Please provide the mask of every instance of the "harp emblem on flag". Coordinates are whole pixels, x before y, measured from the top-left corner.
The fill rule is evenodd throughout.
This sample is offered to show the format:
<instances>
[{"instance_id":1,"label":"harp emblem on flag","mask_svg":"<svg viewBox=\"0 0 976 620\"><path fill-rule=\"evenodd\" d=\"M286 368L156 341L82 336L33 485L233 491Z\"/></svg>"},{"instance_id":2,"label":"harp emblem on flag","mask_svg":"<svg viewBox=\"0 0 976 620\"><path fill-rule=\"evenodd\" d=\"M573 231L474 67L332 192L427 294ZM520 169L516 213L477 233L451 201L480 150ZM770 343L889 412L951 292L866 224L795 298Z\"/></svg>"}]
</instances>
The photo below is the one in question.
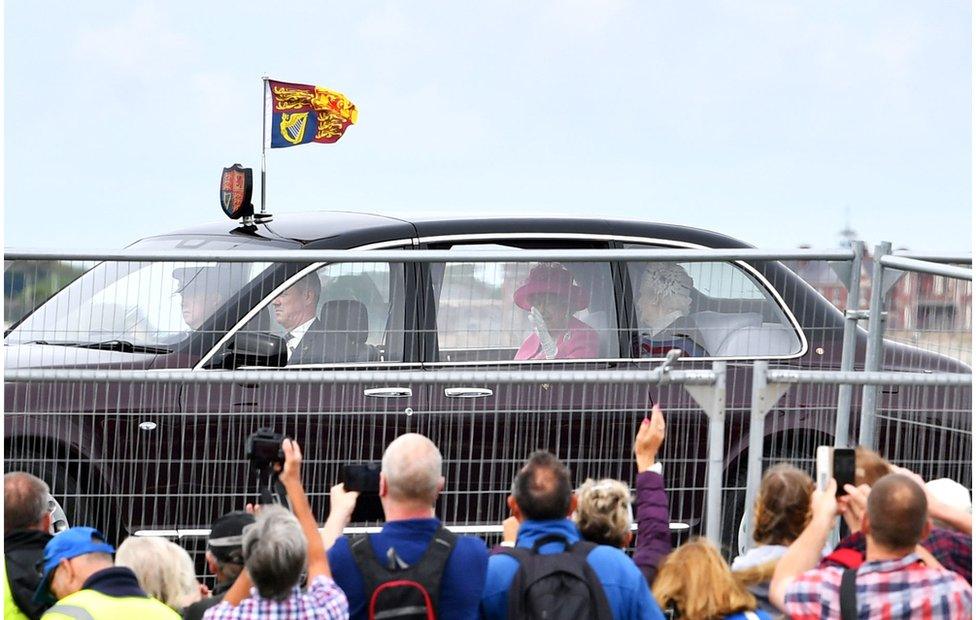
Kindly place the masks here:
<instances>
[{"instance_id":1,"label":"harp emblem on flag","mask_svg":"<svg viewBox=\"0 0 976 620\"><path fill-rule=\"evenodd\" d=\"M283 138L290 143L295 145L300 144L303 140L308 120L309 112L302 112L300 113L284 113L281 115L280 132Z\"/></svg>"}]
</instances>

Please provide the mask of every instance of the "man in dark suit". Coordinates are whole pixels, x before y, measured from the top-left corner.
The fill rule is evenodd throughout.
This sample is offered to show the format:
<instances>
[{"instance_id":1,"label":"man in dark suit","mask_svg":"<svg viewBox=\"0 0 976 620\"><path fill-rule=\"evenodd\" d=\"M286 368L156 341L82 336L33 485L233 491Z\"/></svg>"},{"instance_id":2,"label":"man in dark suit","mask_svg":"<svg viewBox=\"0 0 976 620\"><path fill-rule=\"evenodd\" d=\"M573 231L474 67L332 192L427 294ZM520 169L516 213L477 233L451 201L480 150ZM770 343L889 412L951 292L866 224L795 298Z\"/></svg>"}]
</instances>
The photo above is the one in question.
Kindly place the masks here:
<instances>
[{"instance_id":1,"label":"man in dark suit","mask_svg":"<svg viewBox=\"0 0 976 620\"><path fill-rule=\"evenodd\" d=\"M325 356L324 328L316 315L317 306L321 291L321 283L317 274L313 272L302 278L272 301L275 319L287 332L285 338L288 354L288 365L323 363Z\"/></svg>"}]
</instances>

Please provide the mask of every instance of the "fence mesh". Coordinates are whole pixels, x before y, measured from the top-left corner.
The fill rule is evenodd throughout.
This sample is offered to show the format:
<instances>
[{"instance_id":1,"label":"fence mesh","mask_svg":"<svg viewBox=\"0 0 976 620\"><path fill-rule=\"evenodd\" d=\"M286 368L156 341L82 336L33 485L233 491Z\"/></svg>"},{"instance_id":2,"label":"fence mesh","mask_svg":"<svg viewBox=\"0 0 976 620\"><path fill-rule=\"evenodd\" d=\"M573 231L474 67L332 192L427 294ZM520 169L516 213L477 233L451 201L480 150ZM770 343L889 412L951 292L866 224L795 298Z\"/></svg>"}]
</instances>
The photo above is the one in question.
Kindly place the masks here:
<instances>
[{"instance_id":1,"label":"fence mesh","mask_svg":"<svg viewBox=\"0 0 976 620\"><path fill-rule=\"evenodd\" d=\"M680 369L712 367L693 346L728 353L721 506L706 506L708 416L682 386L639 383L528 384L442 381L417 384L196 384L97 382L8 382L5 394L5 470L27 469L47 480L73 523L93 523L120 537L140 531L191 533L186 542L202 551L202 536L216 517L256 498L258 485L243 452L247 435L263 427L294 436L305 450L305 479L314 512L323 521L328 513L328 490L348 463L377 462L389 441L405 432L422 432L437 444L444 455L446 486L436 511L447 524L474 526L495 543L513 476L532 450L548 449L569 465L576 485L588 478L617 478L634 485L633 436L652 402L663 404L669 432L661 453L676 545L690 535L703 534L708 509L720 511L725 554L734 555L745 501L753 358L767 354L772 368L838 370L843 346L844 318L830 303L844 304L823 282L839 282L825 262L805 267L824 277L805 283L780 266L756 263L752 272L732 263L676 263L691 282L693 305L683 310L699 316L698 337L677 328L663 332L667 348L687 344ZM228 330L289 340L277 298L315 288L289 281L304 265L121 262L100 264L82 276L70 271L72 284L6 338L6 367L182 368L190 368L212 349L215 369L238 363L226 354ZM317 315L333 302L357 302L356 311L323 331L343 336L339 355L326 363L423 370L435 377L459 368L509 368L534 326L527 310L516 303L516 292L531 280L532 263L481 263L431 264L429 292L413 297L408 289L421 268L403 263L341 263L310 270L319 287ZM879 452L927 478L946 476L972 487L971 388L883 387L878 421ZM577 285L601 291L577 316L600 336L598 361L562 365L550 359L546 369L648 370L661 362L650 310L641 310L639 297L619 307L622 289L642 290L649 263L636 263L621 271L607 263L571 263L568 289L552 285L562 273L538 284L571 295ZM813 473L816 446L834 443L838 385L808 384L790 388L766 417L763 466L785 459ZM912 346L886 348L885 369L968 372L956 360L969 363L971 310L941 310L934 303L899 313L915 322L889 321L889 335ZM969 303L972 284L908 274L898 286ZM46 294L11 285L5 288L5 309L35 307ZM376 499L361 502L354 525L375 525L382 516ZM707 313L742 317L740 341L728 341L729 324L707 324ZM776 297L800 323L806 352L799 357L800 339L777 339L792 324ZM365 394L375 388L410 388L410 396L383 398ZM212 315L199 323L189 298L199 292ZM851 437L856 439L861 390L853 389ZM448 393L455 388L488 390L482 397L464 398ZM863 368L865 333L859 335L854 368ZM680 274L670 280L672 288L684 290L689 284ZM414 312L441 319L410 323ZM760 273L775 289L767 291L754 274ZM34 278L42 281L45 267L37 265ZM102 343L95 347L63 346L70 343ZM238 361L253 353L241 344ZM905 298L928 299L917 291Z\"/></svg>"}]
</instances>

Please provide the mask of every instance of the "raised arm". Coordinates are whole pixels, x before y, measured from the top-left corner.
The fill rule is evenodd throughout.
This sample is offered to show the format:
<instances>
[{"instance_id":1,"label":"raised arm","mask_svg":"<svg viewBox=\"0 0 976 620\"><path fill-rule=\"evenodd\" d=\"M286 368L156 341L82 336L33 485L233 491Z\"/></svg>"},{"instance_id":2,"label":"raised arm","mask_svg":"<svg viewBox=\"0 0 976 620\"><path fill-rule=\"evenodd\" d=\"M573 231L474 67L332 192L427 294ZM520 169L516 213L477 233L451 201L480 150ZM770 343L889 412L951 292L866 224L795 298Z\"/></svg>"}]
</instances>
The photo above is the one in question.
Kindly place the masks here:
<instances>
[{"instance_id":1,"label":"raised arm","mask_svg":"<svg viewBox=\"0 0 976 620\"><path fill-rule=\"evenodd\" d=\"M285 458L285 464L279 475L280 480L285 489L293 511L301 526L307 542L307 570L309 583L317 576L332 577L322 538L320 534L301 481L300 470L302 455L299 445L293 440L286 438L281 445Z\"/></svg>"},{"instance_id":2,"label":"raised arm","mask_svg":"<svg viewBox=\"0 0 976 620\"><path fill-rule=\"evenodd\" d=\"M785 612L785 595L788 588L799 575L817 566L820 559L820 554L826 543L833 526L838 508L836 497L836 482L832 477L825 490L814 490L811 502L813 514L810 522L801 534L789 547L776 566L770 586L770 601Z\"/></svg>"},{"instance_id":3,"label":"raised arm","mask_svg":"<svg viewBox=\"0 0 976 620\"><path fill-rule=\"evenodd\" d=\"M662 474L650 470L656 460L657 454L664 440L666 429L663 413L658 405L653 406L650 418L645 418L639 429L635 440L634 449L638 471L636 485L636 516L638 527L638 534L633 558L649 585L653 582L660 562L672 549L669 516L668 500Z\"/></svg>"},{"instance_id":4,"label":"raised arm","mask_svg":"<svg viewBox=\"0 0 976 620\"><path fill-rule=\"evenodd\" d=\"M342 532L350 520L355 507L359 492L353 491L346 491L343 483L339 483L330 490L330 514L321 532L321 536L325 550L331 549L337 539L342 536Z\"/></svg>"}]
</instances>

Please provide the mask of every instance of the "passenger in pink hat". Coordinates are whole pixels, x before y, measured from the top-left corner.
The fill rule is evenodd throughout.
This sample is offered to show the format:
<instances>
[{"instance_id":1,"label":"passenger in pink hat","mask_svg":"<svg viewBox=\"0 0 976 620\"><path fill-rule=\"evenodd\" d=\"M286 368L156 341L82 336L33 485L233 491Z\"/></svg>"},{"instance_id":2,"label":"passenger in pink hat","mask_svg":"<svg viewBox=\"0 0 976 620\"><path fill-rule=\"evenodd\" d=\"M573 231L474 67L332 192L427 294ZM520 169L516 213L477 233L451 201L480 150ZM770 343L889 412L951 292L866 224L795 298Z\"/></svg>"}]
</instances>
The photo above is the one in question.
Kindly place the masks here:
<instances>
[{"instance_id":1,"label":"passenger in pink hat","mask_svg":"<svg viewBox=\"0 0 976 620\"><path fill-rule=\"evenodd\" d=\"M543 263L532 268L525 283L515 291L514 298L516 305L529 312L529 318L535 329L524 341L515 356L515 360L566 359L586 359L598 357L600 348L598 335L593 328L572 316L589 305L589 293L574 282L572 273L563 265L556 263Z\"/></svg>"}]
</instances>

